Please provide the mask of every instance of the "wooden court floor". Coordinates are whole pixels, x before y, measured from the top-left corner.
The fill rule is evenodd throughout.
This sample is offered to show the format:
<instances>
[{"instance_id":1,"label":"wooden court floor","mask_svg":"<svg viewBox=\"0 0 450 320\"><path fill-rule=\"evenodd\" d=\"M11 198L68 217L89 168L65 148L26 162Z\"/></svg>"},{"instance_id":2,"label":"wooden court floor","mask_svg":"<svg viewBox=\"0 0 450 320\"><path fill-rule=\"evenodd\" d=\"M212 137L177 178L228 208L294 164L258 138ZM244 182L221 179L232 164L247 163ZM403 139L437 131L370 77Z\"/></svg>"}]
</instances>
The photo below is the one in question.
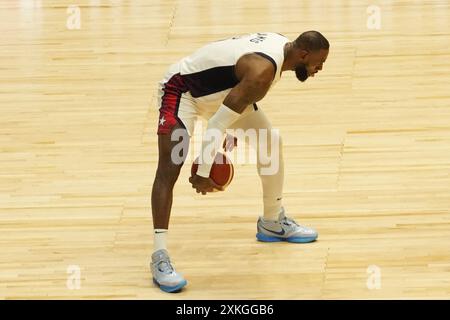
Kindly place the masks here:
<instances>
[{"instance_id":1,"label":"wooden court floor","mask_svg":"<svg viewBox=\"0 0 450 320\"><path fill-rule=\"evenodd\" d=\"M450 7L449 1L375 1L336 1L139 0L117 1L72 1L8 0L0 2L0 296L1 299L378 299L450 298ZM332 44L323 72L301 85L292 73L284 72L281 80L260 105L283 136L286 175L284 201L288 214L301 223L317 228L320 240L312 244L260 243L255 238L257 217L262 211L260 182L253 164L235 164L235 179L225 192L202 196L195 194L188 181L190 163L185 166L176 187L169 236L169 250L175 266L190 282L182 294L168 295L153 286L148 265L153 243L150 195L157 158L156 138L157 110L155 96L157 83L169 65L207 42L243 33L274 30L294 40L303 30L320 30Z\"/></svg>"}]
</instances>

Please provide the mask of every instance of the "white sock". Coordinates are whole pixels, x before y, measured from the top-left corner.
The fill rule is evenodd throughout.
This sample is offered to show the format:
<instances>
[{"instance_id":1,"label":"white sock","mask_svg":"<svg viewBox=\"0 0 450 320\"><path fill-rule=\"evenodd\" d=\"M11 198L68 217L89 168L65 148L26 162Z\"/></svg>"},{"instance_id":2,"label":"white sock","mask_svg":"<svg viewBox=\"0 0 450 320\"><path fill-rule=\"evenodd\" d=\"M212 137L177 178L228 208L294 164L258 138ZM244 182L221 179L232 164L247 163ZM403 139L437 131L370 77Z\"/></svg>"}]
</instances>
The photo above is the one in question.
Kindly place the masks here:
<instances>
[{"instance_id":1,"label":"white sock","mask_svg":"<svg viewBox=\"0 0 450 320\"><path fill-rule=\"evenodd\" d=\"M154 251L157 251L161 249L166 249L167 251L167 237L168 229L154 229Z\"/></svg>"},{"instance_id":2,"label":"white sock","mask_svg":"<svg viewBox=\"0 0 450 320\"><path fill-rule=\"evenodd\" d=\"M263 197L264 207L264 219L267 220L273 220L277 221L279 217L279 215L282 210L282 204L281 197Z\"/></svg>"}]
</instances>

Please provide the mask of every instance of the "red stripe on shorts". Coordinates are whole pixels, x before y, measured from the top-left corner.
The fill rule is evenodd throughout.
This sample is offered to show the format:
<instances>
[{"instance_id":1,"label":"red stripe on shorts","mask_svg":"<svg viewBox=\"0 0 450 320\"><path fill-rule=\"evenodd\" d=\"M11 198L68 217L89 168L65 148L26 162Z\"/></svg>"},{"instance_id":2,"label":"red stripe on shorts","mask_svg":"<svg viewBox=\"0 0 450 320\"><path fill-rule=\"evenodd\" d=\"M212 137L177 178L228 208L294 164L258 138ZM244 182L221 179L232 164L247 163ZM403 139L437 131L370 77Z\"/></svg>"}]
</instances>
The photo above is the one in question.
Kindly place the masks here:
<instances>
[{"instance_id":1,"label":"red stripe on shorts","mask_svg":"<svg viewBox=\"0 0 450 320\"><path fill-rule=\"evenodd\" d=\"M158 123L158 127L157 134L170 134L174 126L178 123L184 126L180 119L178 117L178 110L182 93L189 91L185 84L180 74L174 74L164 85L163 89L162 89L164 93L161 99L161 105L159 111L160 113Z\"/></svg>"}]
</instances>

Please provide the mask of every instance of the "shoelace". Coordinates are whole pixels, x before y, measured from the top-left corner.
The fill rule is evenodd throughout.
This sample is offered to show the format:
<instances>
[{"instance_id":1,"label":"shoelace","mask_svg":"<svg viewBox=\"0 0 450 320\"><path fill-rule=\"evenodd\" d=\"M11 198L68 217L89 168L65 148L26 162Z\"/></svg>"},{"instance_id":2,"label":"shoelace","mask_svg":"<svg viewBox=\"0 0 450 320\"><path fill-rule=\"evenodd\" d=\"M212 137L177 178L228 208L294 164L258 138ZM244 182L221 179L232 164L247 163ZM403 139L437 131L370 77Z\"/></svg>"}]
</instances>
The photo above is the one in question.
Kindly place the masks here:
<instances>
[{"instance_id":1,"label":"shoelace","mask_svg":"<svg viewBox=\"0 0 450 320\"><path fill-rule=\"evenodd\" d=\"M169 259L162 259L158 264L158 270L164 273L172 273L174 270L171 264Z\"/></svg>"},{"instance_id":2,"label":"shoelace","mask_svg":"<svg viewBox=\"0 0 450 320\"><path fill-rule=\"evenodd\" d=\"M282 220L282 223L284 223L288 225L292 225L299 226L294 220L286 217L285 216Z\"/></svg>"},{"instance_id":3,"label":"shoelace","mask_svg":"<svg viewBox=\"0 0 450 320\"><path fill-rule=\"evenodd\" d=\"M281 220L282 223L287 225L290 226L295 226L302 232L309 232L310 230L309 228L302 226L297 223L292 219L285 217Z\"/></svg>"}]
</instances>

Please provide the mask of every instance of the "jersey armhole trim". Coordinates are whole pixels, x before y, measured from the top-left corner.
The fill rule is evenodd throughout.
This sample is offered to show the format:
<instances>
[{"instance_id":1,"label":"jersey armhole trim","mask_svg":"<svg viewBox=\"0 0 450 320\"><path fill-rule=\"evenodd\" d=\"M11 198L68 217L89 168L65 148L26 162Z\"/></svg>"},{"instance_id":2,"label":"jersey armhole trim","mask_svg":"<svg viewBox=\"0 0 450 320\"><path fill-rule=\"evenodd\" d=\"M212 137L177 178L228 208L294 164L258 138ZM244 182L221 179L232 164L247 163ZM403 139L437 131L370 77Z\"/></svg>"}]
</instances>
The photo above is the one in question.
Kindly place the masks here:
<instances>
[{"instance_id":1,"label":"jersey armhole trim","mask_svg":"<svg viewBox=\"0 0 450 320\"><path fill-rule=\"evenodd\" d=\"M273 64L275 71L273 78L274 79L277 73L277 66L273 58L266 54L261 52L253 52L256 54L265 58L271 62Z\"/></svg>"}]
</instances>

